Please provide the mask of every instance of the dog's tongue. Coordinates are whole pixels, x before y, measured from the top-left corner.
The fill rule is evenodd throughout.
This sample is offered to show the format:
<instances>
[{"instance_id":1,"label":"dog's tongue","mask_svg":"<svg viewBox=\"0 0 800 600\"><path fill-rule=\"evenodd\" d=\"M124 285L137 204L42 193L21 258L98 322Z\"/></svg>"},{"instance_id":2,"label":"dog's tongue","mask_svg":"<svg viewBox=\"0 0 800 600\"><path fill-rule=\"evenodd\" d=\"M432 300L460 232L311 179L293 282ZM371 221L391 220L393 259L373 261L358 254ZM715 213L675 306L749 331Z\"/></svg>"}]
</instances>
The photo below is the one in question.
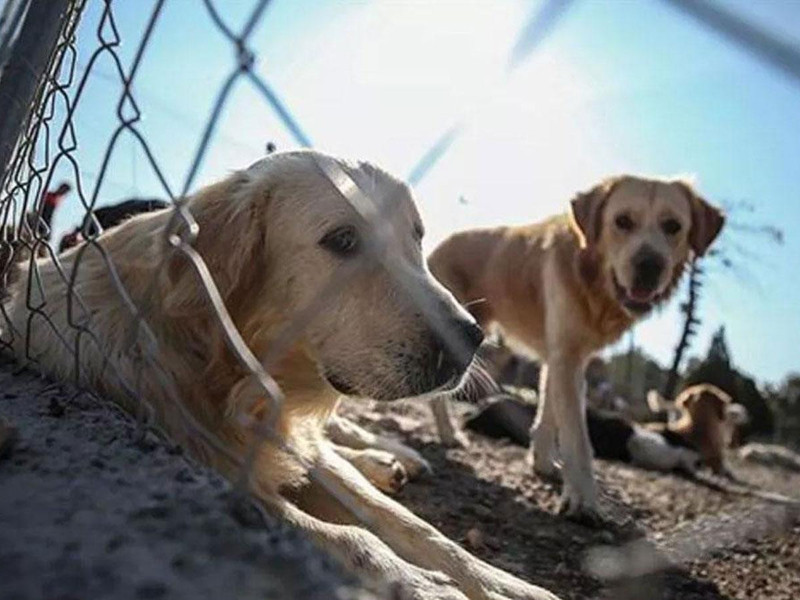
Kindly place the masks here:
<instances>
[{"instance_id":1,"label":"dog's tongue","mask_svg":"<svg viewBox=\"0 0 800 600\"><path fill-rule=\"evenodd\" d=\"M645 303L650 301L654 295L654 291L650 289L640 288L633 287L629 292L630 299L636 302L640 302Z\"/></svg>"}]
</instances>

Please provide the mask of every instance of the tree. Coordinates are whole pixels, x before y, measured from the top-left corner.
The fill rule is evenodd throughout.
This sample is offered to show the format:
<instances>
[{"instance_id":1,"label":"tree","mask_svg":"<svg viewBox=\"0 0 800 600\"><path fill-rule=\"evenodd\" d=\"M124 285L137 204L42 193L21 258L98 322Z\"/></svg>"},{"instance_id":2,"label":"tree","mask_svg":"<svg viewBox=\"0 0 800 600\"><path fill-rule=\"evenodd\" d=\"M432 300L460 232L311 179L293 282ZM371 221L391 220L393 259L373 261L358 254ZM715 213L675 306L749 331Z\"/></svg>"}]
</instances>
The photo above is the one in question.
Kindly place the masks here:
<instances>
[{"instance_id":1,"label":"tree","mask_svg":"<svg viewBox=\"0 0 800 600\"><path fill-rule=\"evenodd\" d=\"M704 263L712 266L717 265L732 271L740 277L747 275L746 263L759 257L745 246L737 239L742 235L757 236L774 244L782 245L784 238L783 231L776 226L752 224L752 217L744 220L729 219L731 214L754 213L754 206L746 201L725 206L729 218L725 230L729 234L708 253ZM673 361L662 392L665 397L673 398L679 382L680 366L701 321L699 314L699 301L704 282L706 270L698 258L690 264L687 298L680 306L684 317L680 336L673 355Z\"/></svg>"},{"instance_id":2,"label":"tree","mask_svg":"<svg viewBox=\"0 0 800 600\"><path fill-rule=\"evenodd\" d=\"M730 369L730 354L725 334L725 327L721 326L712 337L708 353L707 360L724 366Z\"/></svg>"}]
</instances>

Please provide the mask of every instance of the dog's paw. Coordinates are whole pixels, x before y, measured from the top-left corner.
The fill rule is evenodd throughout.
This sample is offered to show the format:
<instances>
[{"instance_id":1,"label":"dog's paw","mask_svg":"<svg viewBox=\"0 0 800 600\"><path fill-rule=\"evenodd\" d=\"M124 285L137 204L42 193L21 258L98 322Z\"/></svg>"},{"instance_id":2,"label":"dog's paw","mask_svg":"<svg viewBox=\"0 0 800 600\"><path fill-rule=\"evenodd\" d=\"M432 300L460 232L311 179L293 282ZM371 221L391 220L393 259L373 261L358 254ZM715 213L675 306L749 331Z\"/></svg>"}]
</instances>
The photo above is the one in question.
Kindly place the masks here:
<instances>
[{"instance_id":1,"label":"dog's paw","mask_svg":"<svg viewBox=\"0 0 800 600\"><path fill-rule=\"evenodd\" d=\"M442 573L416 568L412 570L408 568L402 579L393 581L390 585L389 596L392 600L428 600L432 598L447 600L468 600L468 597L459 590L451 579Z\"/></svg>"},{"instance_id":2,"label":"dog's paw","mask_svg":"<svg viewBox=\"0 0 800 600\"><path fill-rule=\"evenodd\" d=\"M531 450L526 456L526 463L533 471L538 478L546 482L553 484L562 484L562 475L560 467L550 458L544 458Z\"/></svg>"},{"instance_id":3,"label":"dog's paw","mask_svg":"<svg viewBox=\"0 0 800 600\"><path fill-rule=\"evenodd\" d=\"M408 482L408 475L404 466L392 453L373 449L366 449L359 452L358 456L350 461L375 487L388 494L395 494Z\"/></svg>"},{"instance_id":4,"label":"dog's paw","mask_svg":"<svg viewBox=\"0 0 800 600\"><path fill-rule=\"evenodd\" d=\"M394 442L390 445L386 445L384 449L388 452L394 455L397 460L402 464L407 474L409 479L414 479L426 473L432 473L433 470L429 462L418 452L412 448L399 442Z\"/></svg>"},{"instance_id":5,"label":"dog's paw","mask_svg":"<svg viewBox=\"0 0 800 600\"><path fill-rule=\"evenodd\" d=\"M578 493L576 489L565 483L560 500L558 513L573 521L589 527L597 528L605 525L605 520L600 512L593 494L584 494Z\"/></svg>"}]
</instances>

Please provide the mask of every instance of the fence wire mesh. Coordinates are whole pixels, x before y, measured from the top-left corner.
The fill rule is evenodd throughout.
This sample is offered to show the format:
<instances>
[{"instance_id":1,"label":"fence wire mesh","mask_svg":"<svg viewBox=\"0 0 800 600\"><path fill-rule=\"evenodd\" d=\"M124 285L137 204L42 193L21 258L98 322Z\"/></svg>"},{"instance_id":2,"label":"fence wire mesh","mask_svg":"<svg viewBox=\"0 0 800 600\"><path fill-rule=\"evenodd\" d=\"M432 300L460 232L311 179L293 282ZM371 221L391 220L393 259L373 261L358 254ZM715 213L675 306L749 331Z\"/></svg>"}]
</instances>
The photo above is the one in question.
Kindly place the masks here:
<instances>
[{"instance_id":1,"label":"fence wire mesh","mask_svg":"<svg viewBox=\"0 0 800 600\"><path fill-rule=\"evenodd\" d=\"M265 79L255 70L256 54L251 42L256 26L265 18L269 0L254 1L240 29L230 25L221 4L208 0L191 4L191 10L206 12L218 34L228 41L234 58L217 94L181 184L172 185L140 124L147 107L135 92L141 66L156 35L165 0L155 0L138 39L124 40L134 48L129 63L121 55L122 36L112 0L96 0L100 7L93 41L81 39L81 54L76 36L81 17L90 0L66 1L58 36L17 136L10 140L14 151L3 169L0 187L0 294L4 293L18 268L30 274L27 296L28 325L46 322L73 356L73 381L81 383L81 344L87 339L100 346L99 331L75 281L83 258L93 252L101 257L116 292L127 310L128 352L160 377L159 383L182 413L188 433L200 436L239 465L244 490L256 447L243 459L234 455L185 408L181 395L159 362L158 339L147 323L158 274L166 265L157 268L144 301L134 302L100 236L103 229L96 216L113 175L112 156L125 135L133 139L147 167L151 169L172 212L164 243L188 261L228 346L245 371L253 377L271 406L256 423L245 410L235 417L258 432L260 443L276 444L303 463L304 459L273 426L284 396L269 371L332 297L341 292L367 259L379 261L455 353L467 352L438 316L403 261L385 250L395 234L382 206L392 206L371 196L372 191L363 189L335 162L318 158L319 169L368 226L370 257L343 265L292 322L287 322L265 356L255 356L235 325L205 261L194 245L200 230L184 199L194 191L200 169L218 133L218 126L236 84L248 83L278 118L298 147L312 147L311 138ZM798 80L800 52L760 29L706 3L693 0L665 0L672 5ZM106 101L115 103L116 118L98 168L88 178L78 150L85 132L76 127L74 114L86 99L93 75L111 80L118 86L118 95ZM69 271L61 266L60 250L54 241L48 195L66 170L82 212L78 233L83 241ZM527 25L508 65L511 70L566 17L569 0L550 0ZM67 288L70 332L60 330L48 309L48 292L38 274L38 258L52 260ZM106 356L105 375L126 390L142 426L156 428L155 411L142 393L141 369L133 379L120 371L113 356ZM417 184L457 138L464 124L458 119L424 152L408 176ZM4 308L1 323L0 350L12 351L14 340L25 332L15 330ZM4 26L3 53L6 61L11 37L18 28ZM346 497L340 501L362 520L366 519ZM308 463L311 477L328 486ZM35 365L38 357L28 350L27 359ZM112 65L111 73L97 66ZM9 19L19 14L9 9Z\"/></svg>"}]
</instances>

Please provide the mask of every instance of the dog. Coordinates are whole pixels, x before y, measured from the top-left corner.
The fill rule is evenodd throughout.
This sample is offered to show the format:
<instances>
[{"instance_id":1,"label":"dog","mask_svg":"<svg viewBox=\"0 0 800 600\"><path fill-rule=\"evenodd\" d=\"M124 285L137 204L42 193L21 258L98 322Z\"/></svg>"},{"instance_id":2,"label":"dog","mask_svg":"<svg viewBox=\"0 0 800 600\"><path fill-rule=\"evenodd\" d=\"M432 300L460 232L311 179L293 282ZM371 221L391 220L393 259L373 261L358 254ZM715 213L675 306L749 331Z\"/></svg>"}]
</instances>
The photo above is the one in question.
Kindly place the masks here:
<instances>
[{"instance_id":1,"label":"dog","mask_svg":"<svg viewBox=\"0 0 800 600\"><path fill-rule=\"evenodd\" d=\"M476 558L374 486L332 447L323 430L341 394L386 401L449 389L457 384L484 336L474 320L428 272L421 252L422 224L408 186L369 162L346 162L315 151L277 152L178 203L178 209L137 215L97 238L105 253L86 243L59 256L65 279L50 259L34 265L46 299L47 320L26 309L28 282L17 284L5 309L10 318L3 336L11 342L18 358L54 378L75 381L135 412L148 400L157 424L195 457L233 480L240 476L242 461L250 462L249 486L269 511L298 528L356 573L393 582L400 597L416 599L555 599L548 591L524 582ZM269 396L269 382L241 364L239 346L228 337L214 300L222 301L243 342L284 392L281 403ZM149 334L131 329L131 302L141 309ZM374 201L356 206L338 191L337 183ZM218 294L205 293L202 274L213 277ZM66 280L71 280L77 297L70 303ZM104 253L114 262L116 278L110 276ZM79 370L75 373L73 350L79 349ZM306 326L289 336L299 318ZM125 298L118 292L115 280L125 285ZM180 216L188 211L198 227ZM258 442L263 429L274 434Z\"/></svg>"},{"instance_id":2,"label":"dog","mask_svg":"<svg viewBox=\"0 0 800 600\"><path fill-rule=\"evenodd\" d=\"M648 429L665 437L670 443L694 449L701 454L703 462L719 475L729 475L730 471L725 460L725 453L730 444L733 425L732 420L735 412L730 409L734 404L730 396L718 387L710 384L697 384L684 389L675 400L675 409L678 415L665 423L658 422L647 424Z\"/></svg>"},{"instance_id":3,"label":"dog","mask_svg":"<svg viewBox=\"0 0 800 600\"><path fill-rule=\"evenodd\" d=\"M52 221L56 211L72 188L68 182L63 182L54 190L45 192L42 196L40 205L35 207L26 214L24 220L24 226L17 228L11 223L0 225L0 301L5 295L6 288L13 282L13 276L18 270L16 266L30 260L31 256L44 257L49 253L48 243L52 232ZM4 212L4 219L9 220L13 215L12 206L9 202L8 207L0 212Z\"/></svg>"},{"instance_id":4,"label":"dog","mask_svg":"<svg viewBox=\"0 0 800 600\"><path fill-rule=\"evenodd\" d=\"M146 199L132 198L115 204L95 209L84 220L83 224L61 237L58 249L59 254L85 240L84 233L94 237L100 232L120 224L126 219L141 213L165 209L170 207L169 203L159 199ZM97 224L103 229L98 229Z\"/></svg>"},{"instance_id":5,"label":"dog","mask_svg":"<svg viewBox=\"0 0 800 600\"><path fill-rule=\"evenodd\" d=\"M510 340L537 354L543 361L540 389L543 405L534 424L530 459L536 472L545 477L557 477L557 442L564 468L560 512L573 517L595 520L599 517L591 459L592 453L584 412L585 403L583 373L588 359L597 351L616 340L635 323L670 298L688 261L705 253L723 227L724 215L699 195L691 185L682 179L654 179L624 175L606 179L571 200L569 214L526 226L472 230L454 234L435 249L429 258L429 269L484 326L498 325ZM433 403L438 422L445 420L445 398ZM443 443L452 443L446 427L440 429Z\"/></svg>"},{"instance_id":6,"label":"dog","mask_svg":"<svg viewBox=\"0 0 800 600\"><path fill-rule=\"evenodd\" d=\"M701 457L697 451L683 443L674 443L671 439L611 411L596 409L590 406L586 410L588 433L596 458L632 464L645 469L661 471L678 471L691 475L701 467ZM537 411L537 405L520 399L511 394L503 394L490 399L488 403L465 421L466 428L491 438L507 438L518 445L526 447L530 446L530 433Z\"/></svg>"}]
</instances>

